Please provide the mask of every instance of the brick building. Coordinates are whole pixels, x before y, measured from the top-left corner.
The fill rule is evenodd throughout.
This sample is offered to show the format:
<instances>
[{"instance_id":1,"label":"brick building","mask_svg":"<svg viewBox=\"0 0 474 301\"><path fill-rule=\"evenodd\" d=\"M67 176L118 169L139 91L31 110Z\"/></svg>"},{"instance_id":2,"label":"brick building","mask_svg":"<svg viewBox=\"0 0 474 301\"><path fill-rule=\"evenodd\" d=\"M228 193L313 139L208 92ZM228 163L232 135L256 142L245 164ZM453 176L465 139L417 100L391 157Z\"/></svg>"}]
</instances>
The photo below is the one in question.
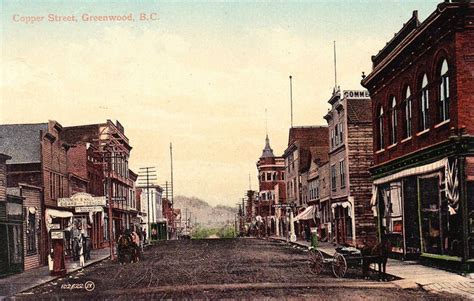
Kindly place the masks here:
<instances>
[{"instance_id":1,"label":"brick building","mask_svg":"<svg viewBox=\"0 0 474 301\"><path fill-rule=\"evenodd\" d=\"M256 164L258 173L259 185L257 215L262 216L266 224L267 234L278 234L282 233L281 229L282 222L281 220L285 215L284 211L274 206L277 204L286 204L286 199L285 182L284 178L285 174L285 165L283 157L279 157L275 156L271 148L269 139L267 134L265 141L265 147L262 152L261 156Z\"/></svg>"},{"instance_id":2,"label":"brick building","mask_svg":"<svg viewBox=\"0 0 474 301\"><path fill-rule=\"evenodd\" d=\"M41 264L46 264L51 242L49 235L50 226L53 222L58 225L64 230L68 227L70 219L67 217L73 214L57 206L57 198L69 197L69 178L67 172L67 151L70 147L59 138L63 128L57 121L49 121L48 123L0 125L0 151L9 155L12 159L7 162L7 187L17 188L24 184L42 188L41 208L36 208L41 215L41 221L50 221L42 223L38 231L39 247L37 251L40 255Z\"/></svg>"},{"instance_id":3,"label":"brick building","mask_svg":"<svg viewBox=\"0 0 474 301\"><path fill-rule=\"evenodd\" d=\"M411 18L377 55L372 57L373 70L361 83L369 90L372 99L374 159L374 165L371 169L374 181L372 204L379 223L379 238L390 240L393 254L406 258L415 257L451 268L473 270L474 248L474 226L472 222L474 215L474 59L474 3L467 1L447 1L438 5L437 9L422 23L418 21L416 10Z\"/></svg>"},{"instance_id":4,"label":"brick building","mask_svg":"<svg viewBox=\"0 0 474 301\"><path fill-rule=\"evenodd\" d=\"M111 194L111 198L113 202L112 219L112 229L113 235L112 239L116 239L121 232L131 227L132 223L132 218L137 216L134 186L136 179L136 175L129 170L128 164L131 148L123 127L118 121L114 124L110 119L104 123L65 127L60 137L70 145L77 147L71 157L77 156L81 158L77 164L71 167L71 171L87 179L90 191L96 194L102 193L105 195ZM108 204L103 213L103 234L103 245L107 245L110 239L109 234L109 212ZM102 166L102 176L97 166ZM102 179L104 183L100 186L99 184ZM88 161L84 160L86 156Z\"/></svg>"},{"instance_id":5,"label":"brick building","mask_svg":"<svg viewBox=\"0 0 474 301\"><path fill-rule=\"evenodd\" d=\"M342 244L359 245L365 243L372 243L376 240L374 219L370 206L372 182L370 177L369 168L373 163L371 105L371 100L367 91L355 91L351 90L345 91L335 90L329 101L331 108L324 118L328 121L330 146L329 156L331 214L334 238L337 243Z\"/></svg>"},{"instance_id":6,"label":"brick building","mask_svg":"<svg viewBox=\"0 0 474 301\"><path fill-rule=\"evenodd\" d=\"M285 177L286 195L287 203L294 206L295 213L302 213L306 210L313 210L308 205L306 197L304 200L302 181L302 176L309 168L311 164L311 147L325 148L327 153L328 143L328 126L303 126L301 127L291 127L289 133L288 148L283 152L283 157L285 161ZM296 235L303 235L303 225L297 222L296 227ZM307 220L307 212L302 220ZM296 220L300 219L302 216L296 216Z\"/></svg>"},{"instance_id":7,"label":"brick building","mask_svg":"<svg viewBox=\"0 0 474 301\"><path fill-rule=\"evenodd\" d=\"M69 177L69 184L70 196L80 192L84 192L96 197L104 196L104 175L102 159L97 147L93 144L87 142L79 141L73 144L70 144L70 148L67 153L68 164L67 169ZM88 235L91 241L92 247L94 249L105 247L108 243L104 239L104 231L102 222L103 212L92 212L92 219L89 218L89 213L85 212L80 214L75 212L76 225L79 221L87 225ZM67 130L61 134L64 140Z\"/></svg>"}]
</instances>

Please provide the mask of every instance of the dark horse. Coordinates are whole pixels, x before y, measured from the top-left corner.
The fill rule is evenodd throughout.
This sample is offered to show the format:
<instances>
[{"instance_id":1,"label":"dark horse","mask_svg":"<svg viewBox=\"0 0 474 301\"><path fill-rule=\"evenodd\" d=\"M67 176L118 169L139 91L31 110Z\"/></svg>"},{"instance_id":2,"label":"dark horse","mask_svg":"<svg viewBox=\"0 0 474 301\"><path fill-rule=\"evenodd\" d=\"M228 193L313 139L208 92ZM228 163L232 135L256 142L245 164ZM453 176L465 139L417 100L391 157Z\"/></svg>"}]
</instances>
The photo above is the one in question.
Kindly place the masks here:
<instances>
[{"instance_id":1,"label":"dark horse","mask_svg":"<svg viewBox=\"0 0 474 301\"><path fill-rule=\"evenodd\" d=\"M130 262L132 258L132 242L129 236L130 235L120 235L117 242L117 246L118 260L121 264Z\"/></svg>"},{"instance_id":2,"label":"dark horse","mask_svg":"<svg viewBox=\"0 0 474 301\"><path fill-rule=\"evenodd\" d=\"M364 246L361 251L362 259L362 269L364 278L369 278L369 270L370 264L376 264L378 267L378 280L386 280L386 267L388 255L390 251L391 247L389 241L386 239L385 239L374 246Z\"/></svg>"}]
</instances>

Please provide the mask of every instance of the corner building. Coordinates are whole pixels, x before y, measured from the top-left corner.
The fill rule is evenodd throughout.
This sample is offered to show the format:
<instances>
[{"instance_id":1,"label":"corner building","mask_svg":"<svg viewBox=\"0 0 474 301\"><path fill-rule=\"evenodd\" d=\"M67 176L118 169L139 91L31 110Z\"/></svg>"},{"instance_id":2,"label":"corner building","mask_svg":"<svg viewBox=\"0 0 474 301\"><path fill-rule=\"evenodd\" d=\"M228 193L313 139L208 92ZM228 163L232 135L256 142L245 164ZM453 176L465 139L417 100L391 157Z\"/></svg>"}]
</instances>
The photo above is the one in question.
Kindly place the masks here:
<instances>
[{"instance_id":1,"label":"corner building","mask_svg":"<svg viewBox=\"0 0 474 301\"><path fill-rule=\"evenodd\" d=\"M373 180L373 196L371 204L378 221L378 239L389 239L392 255L404 258L419 258L423 261L451 269L472 271L474 266L474 164L474 50L474 3L466 1L452 1L439 4L437 8L424 22L419 23L416 10L411 18L377 55L372 57L373 71L361 82L369 91L372 99L374 160L374 165L371 169Z\"/></svg>"}]
</instances>

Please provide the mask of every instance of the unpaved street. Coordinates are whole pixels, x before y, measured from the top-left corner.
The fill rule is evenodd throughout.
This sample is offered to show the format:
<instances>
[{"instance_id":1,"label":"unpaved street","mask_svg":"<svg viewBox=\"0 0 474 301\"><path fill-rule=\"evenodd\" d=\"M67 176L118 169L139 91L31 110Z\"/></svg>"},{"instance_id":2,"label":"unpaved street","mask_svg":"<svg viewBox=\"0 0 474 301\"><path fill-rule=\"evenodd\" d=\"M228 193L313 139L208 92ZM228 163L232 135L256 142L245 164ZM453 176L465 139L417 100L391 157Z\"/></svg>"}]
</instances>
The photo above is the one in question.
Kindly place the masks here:
<instances>
[{"instance_id":1,"label":"unpaved street","mask_svg":"<svg viewBox=\"0 0 474 301\"><path fill-rule=\"evenodd\" d=\"M81 299L85 300L96 299L126 299L149 298L157 299L168 298L198 298L203 299L255 297L272 297L276 298L291 297L312 299L317 298L330 299L395 298L403 300L424 299L442 296L429 294L421 290L400 290L390 282L367 281L362 278L359 272L351 271L346 279L335 279L329 269L319 276L313 275L308 268L307 252L276 241L252 239L216 239L212 240L194 240L164 241L146 249L144 262L122 265L107 260L70 275L59 280L36 288L19 296L26 299L48 298Z\"/></svg>"}]
</instances>

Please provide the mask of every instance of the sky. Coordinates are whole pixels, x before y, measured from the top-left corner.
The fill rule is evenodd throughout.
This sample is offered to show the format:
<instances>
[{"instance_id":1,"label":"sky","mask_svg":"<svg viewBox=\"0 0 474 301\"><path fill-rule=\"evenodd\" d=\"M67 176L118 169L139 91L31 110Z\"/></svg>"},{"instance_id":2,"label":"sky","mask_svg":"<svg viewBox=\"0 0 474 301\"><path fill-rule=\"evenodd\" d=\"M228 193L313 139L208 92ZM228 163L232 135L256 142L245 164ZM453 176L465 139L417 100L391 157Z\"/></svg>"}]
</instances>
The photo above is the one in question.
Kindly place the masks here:
<instances>
[{"instance_id":1,"label":"sky","mask_svg":"<svg viewBox=\"0 0 474 301\"><path fill-rule=\"evenodd\" d=\"M427 0L263 1L4 1L0 2L1 19L0 38L1 44L0 123L36 123L54 119L64 126L101 123L108 119L121 122L133 148L130 159L132 171L144 166L156 166L160 185L170 180L170 162L169 143L173 142L174 194L199 197L213 205L220 204L234 206L244 195L250 184L252 189L258 189L256 163L265 144L266 127L275 155L281 155L287 146L290 121L289 74L293 76L293 99L294 125L325 125L323 117L329 107L328 100L335 84L333 46L336 40L337 84L344 90L360 90L361 74L371 72L371 57L384 46L411 16L413 10L418 10L420 21L432 13L440 1ZM128 16L132 21L89 21L88 16L116 16Z\"/></svg>"}]
</instances>

